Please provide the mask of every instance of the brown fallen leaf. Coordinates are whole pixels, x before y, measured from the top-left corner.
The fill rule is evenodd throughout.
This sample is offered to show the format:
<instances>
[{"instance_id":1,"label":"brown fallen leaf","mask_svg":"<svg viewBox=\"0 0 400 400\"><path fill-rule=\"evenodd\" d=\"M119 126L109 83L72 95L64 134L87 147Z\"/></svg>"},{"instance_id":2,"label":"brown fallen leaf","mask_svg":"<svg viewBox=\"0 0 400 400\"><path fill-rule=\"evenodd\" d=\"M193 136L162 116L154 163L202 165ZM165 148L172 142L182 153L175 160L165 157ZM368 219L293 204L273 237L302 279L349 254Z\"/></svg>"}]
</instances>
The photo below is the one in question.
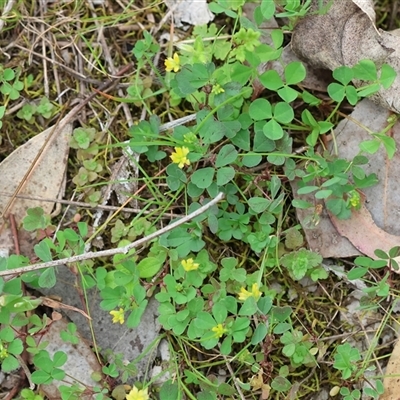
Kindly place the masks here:
<instances>
[{"instance_id":1,"label":"brown fallen leaf","mask_svg":"<svg viewBox=\"0 0 400 400\"><path fill-rule=\"evenodd\" d=\"M400 112L400 39L397 35L377 29L375 25L375 17L372 0L343 0L339 1L323 0L323 5L327 7L327 12L321 13L319 9L319 1L314 0L311 5L310 11L296 26L293 32L291 44L294 52L304 61L311 66L333 70L341 66L353 66L362 60L366 59L374 61L379 69L382 64L389 64L398 74L390 89L382 89L371 98L377 103L395 112ZM355 86L360 86L366 82L354 81Z\"/></svg>"},{"instance_id":2,"label":"brown fallen leaf","mask_svg":"<svg viewBox=\"0 0 400 400\"><path fill-rule=\"evenodd\" d=\"M386 376L383 381L384 388L384 392L379 398L379 400L400 400L400 394L399 390L400 384L400 341L397 342L393 350L388 363L385 374Z\"/></svg>"},{"instance_id":3,"label":"brown fallen leaf","mask_svg":"<svg viewBox=\"0 0 400 400\"><path fill-rule=\"evenodd\" d=\"M18 194L22 194L33 197L53 198L57 197L61 189L65 171L69 149L69 140L72 130L72 124L67 124L60 132L56 132L56 137L50 138L55 127L50 127L41 133L35 136L26 143L19 147L4 160L0 165L0 213L3 214L10 200L10 195L19 190ZM12 207L10 211L14 216L18 224L24 218L27 208L36 207L42 207L45 213L51 213L54 203L16 198L13 202ZM24 181L25 176L27 178L25 183Z\"/></svg>"},{"instance_id":4,"label":"brown fallen leaf","mask_svg":"<svg viewBox=\"0 0 400 400\"><path fill-rule=\"evenodd\" d=\"M63 127L60 132L54 131L54 127L49 128L34 137L23 145L19 147L0 164L0 214L13 213L18 227L21 223L28 208L41 207L46 214L50 214L55 203L36 200L31 200L11 197L18 194L39 198L57 198L62 190L69 150L69 142L73 124L67 123L65 127L62 119L58 124ZM0 221L0 238L1 250L10 253L15 252L14 246L9 227L3 225ZM19 238L21 253L27 256L32 256L32 250L34 242L29 232L20 231Z\"/></svg>"},{"instance_id":5,"label":"brown fallen leaf","mask_svg":"<svg viewBox=\"0 0 400 400\"><path fill-rule=\"evenodd\" d=\"M343 236L349 239L353 246L362 253L373 259L378 259L373 252L378 248L387 252L392 248L396 246L400 246L400 237L388 233L377 226L373 220L371 214L363 203L359 211L353 211L350 219L344 220L340 220L330 213L330 218L337 231Z\"/></svg>"},{"instance_id":6,"label":"brown fallen leaf","mask_svg":"<svg viewBox=\"0 0 400 400\"><path fill-rule=\"evenodd\" d=\"M65 304L50 298L46 297L40 297L42 304L54 309L65 309L78 312L83 315L83 316L89 320L93 319L86 313L82 310L78 308L71 306Z\"/></svg>"},{"instance_id":7,"label":"brown fallen leaf","mask_svg":"<svg viewBox=\"0 0 400 400\"><path fill-rule=\"evenodd\" d=\"M400 183L400 154L397 150L392 159L388 159L386 151L381 147L374 155L368 155L369 162L364 167L366 174L375 173L378 179L378 183L371 187L364 189L363 192L367 200L365 206L371 217L363 222L370 223L371 227L364 225L365 230L373 230L377 227L384 232L396 237L400 235L400 194L398 190ZM365 128L366 127L373 132L381 132L387 128L390 111L373 103L367 99L363 99L355 108L352 114L346 119L342 120L336 128L334 133L339 158L351 160L360 152L360 143L373 138ZM297 210L298 216L304 228L310 248L319 252L324 257L349 257L359 254L359 247L358 243L364 241L364 231L358 231L361 237L355 237L355 231L348 234L344 233L345 225L342 226L341 235L348 239L341 240L329 217L325 211L320 214L320 224L314 229L310 230L303 221L314 211L304 210ZM399 147L400 131L400 123L397 122L389 132ZM299 197L312 203L314 199L313 195ZM381 244L377 238L374 244L375 248L382 248ZM298 198L296 187L292 184L294 195ZM350 219L348 224L357 223ZM354 246L349 245L354 240Z\"/></svg>"}]
</instances>

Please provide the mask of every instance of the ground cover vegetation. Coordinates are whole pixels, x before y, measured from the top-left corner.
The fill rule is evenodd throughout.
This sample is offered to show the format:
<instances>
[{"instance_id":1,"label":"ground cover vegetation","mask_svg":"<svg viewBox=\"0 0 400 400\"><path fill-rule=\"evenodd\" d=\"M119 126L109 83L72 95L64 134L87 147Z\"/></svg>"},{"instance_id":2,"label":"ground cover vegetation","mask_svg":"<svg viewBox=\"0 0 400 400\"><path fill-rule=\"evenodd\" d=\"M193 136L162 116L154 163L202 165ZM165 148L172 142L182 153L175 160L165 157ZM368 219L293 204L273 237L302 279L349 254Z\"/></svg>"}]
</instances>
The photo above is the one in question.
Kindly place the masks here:
<instances>
[{"instance_id":1,"label":"ground cover vegetation","mask_svg":"<svg viewBox=\"0 0 400 400\"><path fill-rule=\"evenodd\" d=\"M167 9L162 3L116 2L107 13L99 5L96 21L80 2L57 3L48 9L46 23L53 26L57 9L67 11L80 22L69 21L68 34L85 44L83 54L94 68L93 78L100 82L108 72L104 54L93 42L99 22L107 33L107 43L115 42L113 60L121 66L134 60L134 72L120 81L128 96L123 98L116 93L99 93L86 120L72 131L67 196L75 192L95 209L110 178L111 165L125 150L137 164L137 192L131 195L140 209L135 215L120 214L107 221L106 227L92 231L92 211L80 209L80 221L55 231L55 221L36 208L29 210L22 228L43 237L33 249L38 261L47 262L85 253L85 242L101 233L107 247L121 247L159 230L165 215L173 214L167 224L195 211L222 193L224 198L191 220L123 255L74 263L83 292L94 287L100 292L102 308L110 313L109 323L137 327L151 295L159 302L160 339L167 338L171 358L158 378L168 377L160 384L155 379L135 380L135 359L127 367L119 356L99 358L108 379L100 379L97 387L89 388L95 399L201 399L311 398L324 388L335 398L356 399L362 395L377 399L383 390L379 362L390 353L390 347L378 345L382 328L378 329L367 352L346 341L349 331L361 341L366 332L357 332L337 318L351 289L351 280L364 279L366 286L362 303L365 311L388 309L383 321L389 324L392 300L398 297L387 264L396 257L398 248L388 254L378 251L379 261L362 257L346 262L347 280L342 281L325 267L322 257L308 249L294 208L310 208L315 211L309 225L318 223L319 210L315 203L293 199L290 182L297 180L300 194L314 193L337 218L347 218L362 204L361 191L376 182L375 176L366 174L362 166L368 163L368 156L383 146L391 158L395 150L394 140L379 131L360 147L359 154L352 160L340 159L326 148L326 134L331 134L345 109L393 82L396 73L387 65L379 73L373 62L364 60L352 68L342 67L333 72L334 81L324 95L303 89L306 69L300 61L283 65L283 75L272 69L260 72L260 64L280 59L296 20L308 11L309 1L261 1L251 17L243 15L244 0L232 2L218 0L209 4L217 19L206 26L196 26L188 32L178 31L181 40L162 42L159 35L170 26L168 21L161 21ZM56 278L54 267L15 276L10 280L0 279L0 355L2 372L9 373L19 367L24 350L33 355L30 379L36 386L64 380L67 354L60 350L51 359L44 343L34 340L46 326L46 317L36 297L26 293L26 285L37 289L54 286ZM50 85L46 95L38 56L35 52L36 63L29 64L18 47L9 46L13 59L1 55L0 74L2 132L2 159L9 155L11 142L18 146L56 119L64 107L56 98L60 91L68 89L72 99L80 89L75 77L59 66L64 81ZM2 49L6 41L25 25L32 28L37 10L36 2L16 2L2 32ZM14 269L31 263L24 254L0 259L0 270ZM85 388L77 382L74 386L60 385L62 399L80 399ZM270 31L271 44L262 43L260 25L274 16L281 26ZM161 131L162 124L195 113L194 121ZM25 388L14 398L42 400L39 391ZM137 27L118 40L115 32L127 23ZM120 104L128 104L134 116L131 126L121 111ZM63 334L64 341L74 341L76 328L73 323ZM258 97L254 96L253 84L257 78L265 90ZM109 115L116 122L99 129L99 121ZM367 82L357 90L351 83L352 78Z\"/></svg>"}]
</instances>

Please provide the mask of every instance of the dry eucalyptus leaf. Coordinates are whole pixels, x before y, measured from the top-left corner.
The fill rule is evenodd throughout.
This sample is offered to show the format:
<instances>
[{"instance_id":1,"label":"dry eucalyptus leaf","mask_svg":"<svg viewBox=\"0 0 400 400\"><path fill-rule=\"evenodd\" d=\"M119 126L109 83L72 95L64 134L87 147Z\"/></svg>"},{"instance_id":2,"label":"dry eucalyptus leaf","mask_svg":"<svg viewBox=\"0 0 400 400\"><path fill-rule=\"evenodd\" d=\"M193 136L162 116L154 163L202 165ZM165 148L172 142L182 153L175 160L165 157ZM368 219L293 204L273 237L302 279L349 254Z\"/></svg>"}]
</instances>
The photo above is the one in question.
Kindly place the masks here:
<instances>
[{"instance_id":1,"label":"dry eucalyptus leaf","mask_svg":"<svg viewBox=\"0 0 400 400\"><path fill-rule=\"evenodd\" d=\"M363 59L370 59L376 62L383 62L393 50L387 49L380 43L381 38L369 16L364 12L351 0L344 0L332 2L326 14L319 14L318 1L314 0L308 15L297 24L292 34L292 47L295 53L306 62L321 68L327 68L332 70L343 65L351 66ZM329 6L330 0L324 0L324 5Z\"/></svg>"},{"instance_id":2,"label":"dry eucalyptus leaf","mask_svg":"<svg viewBox=\"0 0 400 400\"><path fill-rule=\"evenodd\" d=\"M400 236L400 194L398 190L400 183L400 155L398 151L394 154L393 159L389 159L385 150L382 145L381 148L374 154L368 156L369 161L365 168L367 173L375 173L378 179L378 183L371 187L364 189L363 192L366 197L366 207L371 214L373 220L378 227L391 234L396 236ZM335 131L338 154L340 158L351 160L359 153L359 146L361 142L372 139L371 135L363 128L364 126L374 132L382 132L388 125L387 119L390 115L390 111L378 106L366 98L356 106L351 116L351 118L341 121ZM393 137L396 142L397 147L399 147L400 129L400 124L398 121L388 133ZM380 245L379 241L375 241L375 246ZM372 225L370 229L374 229Z\"/></svg>"},{"instance_id":3,"label":"dry eucalyptus leaf","mask_svg":"<svg viewBox=\"0 0 400 400\"><path fill-rule=\"evenodd\" d=\"M49 138L55 127L49 128L34 137L23 145L19 147L0 164L0 213L4 212L12 194L15 192L27 173L45 144L49 140L49 146L45 148L37 163L33 166L32 173L28 176L27 180L18 194L33 197L52 198L56 198L62 188L69 150L69 141L72 130L72 125L68 124L59 132L55 132L55 138ZM35 200L16 198L10 210L19 224L25 216L27 208L38 207L42 207L45 213L51 213L54 203Z\"/></svg>"},{"instance_id":4,"label":"dry eucalyptus leaf","mask_svg":"<svg viewBox=\"0 0 400 400\"><path fill-rule=\"evenodd\" d=\"M323 0L323 4L328 7L326 13L320 13L318 6L319 1L314 0L309 14L299 21L293 32L292 39L292 47L295 53L306 63L316 67L333 70L341 66L353 66L362 60L367 59L374 61L379 68L383 63L390 65L397 73L397 78L388 90L382 89L372 97L379 104L396 112L400 112L400 37L392 33L377 30L374 21L373 4L371 0L366 1L344 0L339 1ZM362 82L354 81L355 86L360 86Z\"/></svg>"},{"instance_id":5,"label":"dry eucalyptus leaf","mask_svg":"<svg viewBox=\"0 0 400 400\"><path fill-rule=\"evenodd\" d=\"M397 342L393 350L388 363L385 374L386 376L383 381L384 389L384 394L379 397L379 400L400 400L399 388L400 384L400 341Z\"/></svg>"},{"instance_id":6,"label":"dry eucalyptus leaf","mask_svg":"<svg viewBox=\"0 0 400 400\"><path fill-rule=\"evenodd\" d=\"M374 24L375 24L376 14L375 15L374 5L372 0L352 0L354 4L356 4L368 17L373 23Z\"/></svg>"},{"instance_id":7,"label":"dry eucalyptus leaf","mask_svg":"<svg viewBox=\"0 0 400 400\"><path fill-rule=\"evenodd\" d=\"M359 254L357 250L374 258L373 252L377 247L383 250L388 250L400 243L400 194L398 190L400 183L400 155L397 151L391 160L388 159L386 151L382 147L374 154L368 156L369 162L365 167L366 174L375 173L378 179L378 184L363 190L366 200L364 209L348 220L334 220L335 230L326 212L321 212L319 225L314 229L310 230L305 224L306 217L313 211L301 210L296 211L304 228L310 248L319 252L324 257L347 257ZM388 124L387 120L390 115L389 111L375 104L368 99L364 99L357 105L349 118L341 121L335 130L336 142L339 158L351 160L359 153L359 146L361 142L372 139L371 135L365 130L364 126L375 132L379 132L385 129ZM390 133L397 142L400 137L400 123L396 123L391 130ZM310 197L300 196L304 200L313 201ZM348 240L353 243L350 249ZM347 239L340 238L340 235Z\"/></svg>"},{"instance_id":8,"label":"dry eucalyptus leaf","mask_svg":"<svg viewBox=\"0 0 400 400\"><path fill-rule=\"evenodd\" d=\"M374 253L378 245L381 250L388 252L392 248L400 244L400 236L392 235L377 227L364 203L359 211L353 211L351 218L346 220L339 220L331 214L331 221L341 235L349 239L353 246L359 250L363 254L373 259L377 259Z\"/></svg>"},{"instance_id":9,"label":"dry eucalyptus leaf","mask_svg":"<svg viewBox=\"0 0 400 400\"><path fill-rule=\"evenodd\" d=\"M214 19L214 15L209 9L206 0L165 0L165 2L169 8L169 9L173 10L174 22L176 27L182 27L184 23L196 26L197 25L202 25L206 24Z\"/></svg>"}]
</instances>

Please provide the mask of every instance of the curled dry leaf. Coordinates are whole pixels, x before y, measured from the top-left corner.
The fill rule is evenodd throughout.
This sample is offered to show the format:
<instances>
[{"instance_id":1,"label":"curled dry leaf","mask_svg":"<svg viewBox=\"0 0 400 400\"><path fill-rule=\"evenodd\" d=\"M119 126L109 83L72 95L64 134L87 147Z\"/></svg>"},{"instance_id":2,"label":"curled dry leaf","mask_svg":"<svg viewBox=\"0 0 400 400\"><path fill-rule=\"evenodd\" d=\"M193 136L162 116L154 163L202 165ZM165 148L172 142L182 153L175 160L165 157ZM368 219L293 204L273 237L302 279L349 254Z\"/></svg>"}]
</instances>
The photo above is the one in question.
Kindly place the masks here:
<instances>
[{"instance_id":1,"label":"curled dry leaf","mask_svg":"<svg viewBox=\"0 0 400 400\"><path fill-rule=\"evenodd\" d=\"M89 320L93 320L92 319L89 315L79 308L67 305L55 300L48 297L41 297L40 299L42 300L42 304L48 307L55 309L61 309L74 311L78 312L83 315L83 316Z\"/></svg>"},{"instance_id":2,"label":"curled dry leaf","mask_svg":"<svg viewBox=\"0 0 400 400\"><path fill-rule=\"evenodd\" d=\"M295 53L305 62L315 67L333 70L341 66L353 66L363 59L373 60L379 68L384 62L391 66L397 72L397 76L391 87L387 90L382 88L372 99L379 104L396 112L400 112L400 36L376 29L374 22L373 4L372 0L364 1L344 0L338 1L324 0L323 5L327 7L327 13L320 13L318 1L314 0L311 6L310 13L299 22L293 31L292 42L292 47ZM354 81L355 86L359 86L361 82Z\"/></svg>"},{"instance_id":3,"label":"curled dry leaf","mask_svg":"<svg viewBox=\"0 0 400 400\"><path fill-rule=\"evenodd\" d=\"M165 0L165 2L170 9L173 13L175 26L178 27L182 27L184 22L191 25L202 25L206 24L214 19L214 15L213 14L208 7L206 0L182 0L178 2L171 0Z\"/></svg>"},{"instance_id":4,"label":"curled dry leaf","mask_svg":"<svg viewBox=\"0 0 400 400\"><path fill-rule=\"evenodd\" d=\"M339 233L343 236L349 239L352 244L356 248L362 253L373 259L377 259L374 253L378 245L381 250L388 252L392 248L400 245L400 237L398 236L392 235L378 227L374 222L370 213L363 203L360 210L356 211L353 211L351 218L346 220L340 220L330 214L331 221Z\"/></svg>"}]
</instances>

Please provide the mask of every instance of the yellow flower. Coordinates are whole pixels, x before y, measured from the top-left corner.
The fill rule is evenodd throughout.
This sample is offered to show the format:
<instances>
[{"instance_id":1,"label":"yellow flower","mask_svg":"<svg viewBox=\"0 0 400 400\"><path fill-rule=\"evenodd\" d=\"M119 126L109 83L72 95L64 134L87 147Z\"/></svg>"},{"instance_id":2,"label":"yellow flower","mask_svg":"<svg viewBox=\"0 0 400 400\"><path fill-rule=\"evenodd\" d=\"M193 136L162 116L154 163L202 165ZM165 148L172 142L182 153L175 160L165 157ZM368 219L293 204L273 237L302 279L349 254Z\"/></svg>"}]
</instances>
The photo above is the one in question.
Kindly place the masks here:
<instances>
[{"instance_id":1,"label":"yellow flower","mask_svg":"<svg viewBox=\"0 0 400 400\"><path fill-rule=\"evenodd\" d=\"M175 152L172 153L170 157L173 163L177 163L179 168L183 168L185 164L190 166L190 162L186 156L188 155L189 151L190 150L186 147L175 147Z\"/></svg>"},{"instance_id":2,"label":"yellow flower","mask_svg":"<svg viewBox=\"0 0 400 400\"><path fill-rule=\"evenodd\" d=\"M361 208L361 197L359 193L355 190L351 190L348 194L349 198L349 202L352 207L358 210L359 209Z\"/></svg>"},{"instance_id":3,"label":"yellow flower","mask_svg":"<svg viewBox=\"0 0 400 400\"><path fill-rule=\"evenodd\" d=\"M189 259L181 261L181 265L182 265L185 271L190 271L195 270L199 268L199 264L194 262L192 258L189 258Z\"/></svg>"},{"instance_id":4,"label":"yellow flower","mask_svg":"<svg viewBox=\"0 0 400 400\"><path fill-rule=\"evenodd\" d=\"M148 389L146 388L142 390L140 390L136 387L133 387L131 391L126 396L126 400L149 400Z\"/></svg>"},{"instance_id":5,"label":"yellow flower","mask_svg":"<svg viewBox=\"0 0 400 400\"><path fill-rule=\"evenodd\" d=\"M168 57L164 62L166 69L167 72L172 72L170 71L178 72L180 69L180 62L179 55L176 53L174 53L173 57Z\"/></svg>"},{"instance_id":6,"label":"yellow flower","mask_svg":"<svg viewBox=\"0 0 400 400\"><path fill-rule=\"evenodd\" d=\"M8 352L6 348L0 343L0 360L2 360L8 357Z\"/></svg>"},{"instance_id":7,"label":"yellow flower","mask_svg":"<svg viewBox=\"0 0 400 400\"><path fill-rule=\"evenodd\" d=\"M261 297L261 293L259 289L259 287L257 283L254 283L252 286L251 292L247 291L244 287L241 287L239 294L239 300L243 300L244 301L250 297L254 297L256 301Z\"/></svg>"},{"instance_id":8,"label":"yellow flower","mask_svg":"<svg viewBox=\"0 0 400 400\"><path fill-rule=\"evenodd\" d=\"M215 336L219 338L223 336L223 334L225 334L228 330L221 324L219 324L212 328L213 333L214 332L215 332Z\"/></svg>"},{"instance_id":9,"label":"yellow flower","mask_svg":"<svg viewBox=\"0 0 400 400\"><path fill-rule=\"evenodd\" d=\"M213 84L212 90L211 92L215 94L217 94L224 93L225 91L218 83L214 85Z\"/></svg>"},{"instance_id":10,"label":"yellow flower","mask_svg":"<svg viewBox=\"0 0 400 400\"><path fill-rule=\"evenodd\" d=\"M124 311L121 307L117 312L116 310L110 311L110 313L113 317L112 322L114 323L118 323L123 324L124 322Z\"/></svg>"}]
</instances>

